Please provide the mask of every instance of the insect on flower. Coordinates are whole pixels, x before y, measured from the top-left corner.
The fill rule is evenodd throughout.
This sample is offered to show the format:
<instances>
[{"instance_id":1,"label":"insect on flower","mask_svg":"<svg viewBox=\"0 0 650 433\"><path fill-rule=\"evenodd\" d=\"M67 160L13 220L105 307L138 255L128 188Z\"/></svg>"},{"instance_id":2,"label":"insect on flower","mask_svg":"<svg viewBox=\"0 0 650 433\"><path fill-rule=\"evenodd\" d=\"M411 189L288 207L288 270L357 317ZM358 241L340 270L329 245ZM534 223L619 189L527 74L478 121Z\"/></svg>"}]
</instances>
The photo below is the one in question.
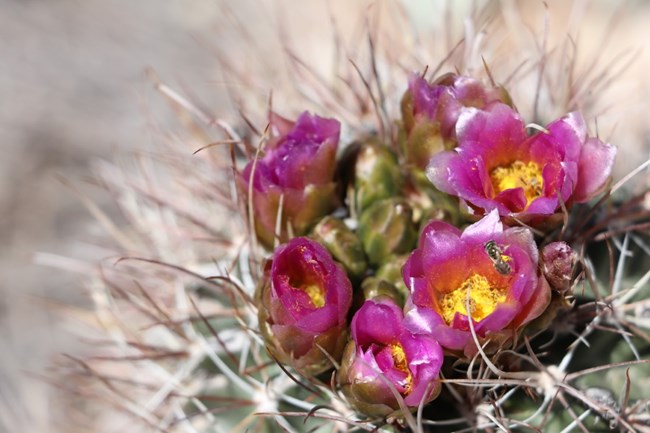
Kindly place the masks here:
<instances>
[{"instance_id":1,"label":"insect on flower","mask_svg":"<svg viewBox=\"0 0 650 433\"><path fill-rule=\"evenodd\" d=\"M503 254L503 252L493 239L485 243L484 247L487 254L492 261L496 270L503 275L509 275L512 271L511 266L507 262L512 259L508 256Z\"/></svg>"}]
</instances>

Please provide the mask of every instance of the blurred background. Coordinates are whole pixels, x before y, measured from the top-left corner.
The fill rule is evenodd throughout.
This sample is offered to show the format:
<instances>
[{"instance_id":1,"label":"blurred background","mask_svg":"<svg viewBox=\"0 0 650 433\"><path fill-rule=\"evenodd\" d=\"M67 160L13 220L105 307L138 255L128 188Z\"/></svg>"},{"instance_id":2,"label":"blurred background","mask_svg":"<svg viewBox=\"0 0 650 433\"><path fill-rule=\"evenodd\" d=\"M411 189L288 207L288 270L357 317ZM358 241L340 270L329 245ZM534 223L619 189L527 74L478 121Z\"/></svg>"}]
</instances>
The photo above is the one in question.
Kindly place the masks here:
<instances>
[{"instance_id":1,"label":"blurred background","mask_svg":"<svg viewBox=\"0 0 650 433\"><path fill-rule=\"evenodd\" d=\"M298 1L154 0L0 0L0 428L0 432L43 432L66 431L61 400L45 379L51 361L62 353L77 353L83 345L61 321L66 305L88 306L77 276L53 268L33 265L35 252L54 254L44 261L62 261L64 257L101 258L102 251L91 244L100 237L100 229L74 190L65 186L66 178L75 188L92 175L93 160L114 158L122 152L150 142L152 124L163 124L172 117L144 71L152 67L159 76L194 95L214 112L229 105L228 92L219 83L219 52L237 56L238 61L255 63L249 53L238 51L238 40L251 37L268 49L268 70L250 70L273 78L273 66L282 63L276 30L279 3L291 11L293 29L306 29L295 42L313 53L331 44L331 36L324 37L316 30L329 6L344 30L360 18L348 13L346 1L315 2L307 6ZM624 3L604 0L589 2L588 13L580 21L585 30L579 43L597 51L604 32L611 53L634 49L636 61L617 76L636 100L622 100L624 111L645 125L647 110L643 95L648 95L647 75L650 5L639 0ZM429 28L441 25L443 1L405 1L414 26ZM621 147L617 176L648 158L648 146L639 128ZM503 6L518 3L532 5L520 8L525 18L542 25L542 2L502 1ZM557 20L551 22L551 30L565 31L561 24L571 12L563 1L550 1L549 9ZM83 192L108 213L114 212L108 199L96 190L86 188ZM233 17L242 17L253 25L235 30ZM472 2L453 3L460 10Z\"/></svg>"},{"instance_id":2,"label":"blurred background","mask_svg":"<svg viewBox=\"0 0 650 433\"><path fill-rule=\"evenodd\" d=\"M121 150L132 149L149 140L147 121L157 114L147 101L154 95L152 83L145 75L145 68L152 67L161 74L183 83L216 105L222 104L222 92L209 82L214 75L216 62L198 40L216 33L213 28L219 9L217 2L201 0L177 1L141 0L0 0L0 286L0 432L29 432L66 431L54 389L45 381L52 356L61 353L75 353L79 341L63 328L62 313L64 304L87 305L78 276L52 268L33 265L34 252L47 252L66 257L101 255L90 246L98 231L94 220L71 189L64 186L61 178L68 179L75 187L92 174L91 163L98 158L113 159ZM108 200L95 189L84 188L84 193L109 212Z\"/></svg>"}]
</instances>

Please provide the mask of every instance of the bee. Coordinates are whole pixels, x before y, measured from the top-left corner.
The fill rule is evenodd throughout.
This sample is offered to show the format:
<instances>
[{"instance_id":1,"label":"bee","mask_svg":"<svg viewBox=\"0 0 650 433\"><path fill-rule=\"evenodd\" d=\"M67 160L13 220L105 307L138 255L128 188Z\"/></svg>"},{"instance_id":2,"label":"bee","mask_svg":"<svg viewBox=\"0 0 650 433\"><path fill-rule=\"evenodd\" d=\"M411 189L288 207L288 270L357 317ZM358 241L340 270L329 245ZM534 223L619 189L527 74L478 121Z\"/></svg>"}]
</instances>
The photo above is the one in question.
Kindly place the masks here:
<instances>
[{"instance_id":1,"label":"bee","mask_svg":"<svg viewBox=\"0 0 650 433\"><path fill-rule=\"evenodd\" d=\"M523 184L528 186L530 189L529 193L530 192L534 198L539 197L543 195L543 184L539 184L541 183L534 177L526 181L522 179Z\"/></svg>"},{"instance_id":2,"label":"bee","mask_svg":"<svg viewBox=\"0 0 650 433\"><path fill-rule=\"evenodd\" d=\"M493 263L494 267L500 274L504 275L508 275L512 272L512 268L510 266L507 262L510 258L509 256L505 256L502 251L493 239L485 243L484 248L488 256Z\"/></svg>"}]
</instances>

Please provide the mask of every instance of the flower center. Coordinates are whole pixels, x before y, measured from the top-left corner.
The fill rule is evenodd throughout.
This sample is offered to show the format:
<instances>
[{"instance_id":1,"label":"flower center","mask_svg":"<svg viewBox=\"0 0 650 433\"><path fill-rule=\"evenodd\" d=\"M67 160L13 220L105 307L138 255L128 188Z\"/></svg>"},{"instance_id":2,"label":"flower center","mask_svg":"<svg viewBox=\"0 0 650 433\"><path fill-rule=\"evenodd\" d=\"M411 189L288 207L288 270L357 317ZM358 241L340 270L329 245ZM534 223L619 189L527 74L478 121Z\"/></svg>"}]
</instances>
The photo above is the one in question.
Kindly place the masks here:
<instances>
[{"instance_id":1,"label":"flower center","mask_svg":"<svg viewBox=\"0 0 650 433\"><path fill-rule=\"evenodd\" d=\"M490 176L495 193L495 195L509 189L519 188L523 188L526 199L528 204L542 195L543 180L540 168L535 162L530 162L526 163L517 160L506 166L498 166L491 171Z\"/></svg>"},{"instance_id":2,"label":"flower center","mask_svg":"<svg viewBox=\"0 0 650 433\"><path fill-rule=\"evenodd\" d=\"M324 290L319 286L315 284L310 284L305 286L301 287L309 297L312 303L315 308L319 308L323 307L325 303Z\"/></svg>"},{"instance_id":3,"label":"flower center","mask_svg":"<svg viewBox=\"0 0 650 433\"><path fill-rule=\"evenodd\" d=\"M439 300L440 313L447 324L451 323L454 317L457 312L462 314L468 317L467 304L469 303L470 314L472 319L477 322L481 320L493 312L498 304L505 301L506 294L502 289L492 286L489 280L482 275L476 274L471 274L459 287L452 291L441 296Z\"/></svg>"},{"instance_id":4,"label":"flower center","mask_svg":"<svg viewBox=\"0 0 650 433\"><path fill-rule=\"evenodd\" d=\"M405 392L402 394L408 394L411 388L413 379L407 362L405 353L403 348L399 343L390 345L391 352L393 359L393 363L395 368L403 372L407 375L403 383L399 384L405 388Z\"/></svg>"}]
</instances>

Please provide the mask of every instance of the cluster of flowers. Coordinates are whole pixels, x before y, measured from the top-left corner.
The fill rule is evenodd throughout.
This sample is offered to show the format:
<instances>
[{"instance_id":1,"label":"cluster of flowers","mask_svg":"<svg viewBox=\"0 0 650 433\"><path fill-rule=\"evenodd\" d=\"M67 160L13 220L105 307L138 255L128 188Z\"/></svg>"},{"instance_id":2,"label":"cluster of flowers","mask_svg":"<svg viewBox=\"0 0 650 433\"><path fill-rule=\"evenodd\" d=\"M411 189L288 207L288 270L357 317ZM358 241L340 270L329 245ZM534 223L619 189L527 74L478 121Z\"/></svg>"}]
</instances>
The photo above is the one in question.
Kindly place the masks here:
<instances>
[{"instance_id":1,"label":"cluster of flowers","mask_svg":"<svg viewBox=\"0 0 650 433\"><path fill-rule=\"evenodd\" d=\"M569 291L576 255L567 243L535 238L530 226L548 233L571 205L587 201L607 187L616 151L614 147L588 135L580 112L570 113L531 134L503 88L485 86L473 78L448 74L430 84L419 75L412 76L402 102L401 129L393 147L371 136L348 145L337 158L340 122L304 112L294 123L272 113L270 120L271 136L262 157L248 163L238 180L252 207L257 238L268 249L279 243L266 265L256 296L260 328L272 356L304 375L318 375L338 365L338 385L352 406L368 416L387 416L405 405L411 409L434 399L440 391L439 373L445 357L466 359L477 354L477 342L489 353L511 347L525 327L545 313L554 292L561 296Z\"/></svg>"}]
</instances>

